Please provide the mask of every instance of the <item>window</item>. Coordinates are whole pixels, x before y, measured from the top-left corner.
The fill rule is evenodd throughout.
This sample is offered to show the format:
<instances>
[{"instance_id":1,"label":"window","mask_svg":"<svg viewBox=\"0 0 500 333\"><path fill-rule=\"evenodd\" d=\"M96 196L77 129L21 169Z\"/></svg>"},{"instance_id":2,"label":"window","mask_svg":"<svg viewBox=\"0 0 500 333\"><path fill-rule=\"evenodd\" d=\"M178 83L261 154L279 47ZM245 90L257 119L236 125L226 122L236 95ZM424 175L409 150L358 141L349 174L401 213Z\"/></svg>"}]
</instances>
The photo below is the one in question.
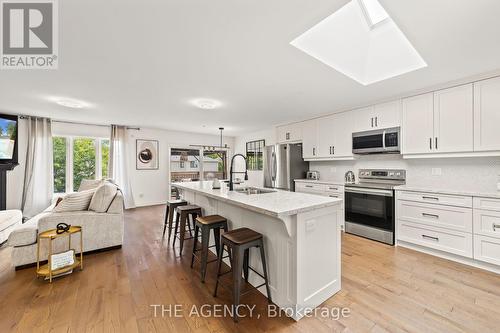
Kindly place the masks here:
<instances>
[{"instance_id":1,"label":"window","mask_svg":"<svg viewBox=\"0 0 500 333\"><path fill-rule=\"evenodd\" d=\"M53 144L54 190L55 193L61 193L77 191L83 179L99 179L108 177L110 143L109 139L92 138L84 137L53 137Z\"/></svg>"},{"instance_id":2,"label":"window","mask_svg":"<svg viewBox=\"0 0 500 333\"><path fill-rule=\"evenodd\" d=\"M181 169L185 168L185 162L181 161L180 164L180 168L183 168Z\"/></svg>"},{"instance_id":3,"label":"window","mask_svg":"<svg viewBox=\"0 0 500 333\"><path fill-rule=\"evenodd\" d=\"M193 168L198 168L198 166L197 161L190 161L190 168L195 169Z\"/></svg>"},{"instance_id":4,"label":"window","mask_svg":"<svg viewBox=\"0 0 500 333\"><path fill-rule=\"evenodd\" d=\"M66 169L67 145L66 138L62 137L53 137L53 163L54 185L54 193L62 193L66 192Z\"/></svg>"},{"instance_id":5,"label":"window","mask_svg":"<svg viewBox=\"0 0 500 333\"><path fill-rule=\"evenodd\" d=\"M246 143L246 148L247 164L248 170L263 170L263 150L265 146L265 140L259 140Z\"/></svg>"}]
</instances>

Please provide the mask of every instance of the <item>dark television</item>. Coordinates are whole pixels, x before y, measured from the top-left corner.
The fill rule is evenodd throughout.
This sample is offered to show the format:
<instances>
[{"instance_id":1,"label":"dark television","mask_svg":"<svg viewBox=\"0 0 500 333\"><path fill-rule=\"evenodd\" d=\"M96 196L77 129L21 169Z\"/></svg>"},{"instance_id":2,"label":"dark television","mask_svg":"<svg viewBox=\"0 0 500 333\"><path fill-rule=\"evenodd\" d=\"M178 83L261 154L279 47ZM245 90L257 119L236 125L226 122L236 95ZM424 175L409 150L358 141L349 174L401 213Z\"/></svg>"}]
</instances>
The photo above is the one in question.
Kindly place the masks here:
<instances>
[{"instance_id":1,"label":"dark television","mask_svg":"<svg viewBox=\"0 0 500 333\"><path fill-rule=\"evenodd\" d=\"M0 114L0 164L17 164L18 162L17 150L18 146L18 125L19 121L17 116L9 115L4 115Z\"/></svg>"}]
</instances>

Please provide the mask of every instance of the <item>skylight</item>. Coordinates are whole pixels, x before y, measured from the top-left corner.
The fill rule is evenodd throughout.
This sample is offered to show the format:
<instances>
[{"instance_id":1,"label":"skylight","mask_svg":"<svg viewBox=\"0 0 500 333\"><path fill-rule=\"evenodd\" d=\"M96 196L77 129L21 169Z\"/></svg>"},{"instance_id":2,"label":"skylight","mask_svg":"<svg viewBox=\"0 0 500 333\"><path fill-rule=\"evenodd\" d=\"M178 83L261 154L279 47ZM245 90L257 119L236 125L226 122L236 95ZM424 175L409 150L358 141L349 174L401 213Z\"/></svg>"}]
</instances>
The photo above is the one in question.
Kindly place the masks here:
<instances>
[{"instance_id":1,"label":"skylight","mask_svg":"<svg viewBox=\"0 0 500 333\"><path fill-rule=\"evenodd\" d=\"M350 2L291 42L291 44L311 56L362 84L367 85L410 72L428 66L424 60L377 0L351 0Z\"/></svg>"}]
</instances>

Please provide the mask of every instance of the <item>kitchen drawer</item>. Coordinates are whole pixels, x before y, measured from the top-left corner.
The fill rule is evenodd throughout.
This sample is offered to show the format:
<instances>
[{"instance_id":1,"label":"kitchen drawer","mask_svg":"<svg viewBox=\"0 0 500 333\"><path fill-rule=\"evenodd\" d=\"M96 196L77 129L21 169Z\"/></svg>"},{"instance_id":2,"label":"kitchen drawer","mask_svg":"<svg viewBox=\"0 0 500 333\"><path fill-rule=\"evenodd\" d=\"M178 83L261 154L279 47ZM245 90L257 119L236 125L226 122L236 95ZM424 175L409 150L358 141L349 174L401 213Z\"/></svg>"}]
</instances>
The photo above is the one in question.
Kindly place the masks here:
<instances>
[{"instance_id":1,"label":"kitchen drawer","mask_svg":"<svg viewBox=\"0 0 500 333\"><path fill-rule=\"evenodd\" d=\"M302 190L308 191L323 191L323 185L321 184L304 183L296 182L295 186L296 192L302 192Z\"/></svg>"},{"instance_id":2,"label":"kitchen drawer","mask_svg":"<svg viewBox=\"0 0 500 333\"><path fill-rule=\"evenodd\" d=\"M398 219L434 226L465 232L472 233L473 217L472 209L468 208L431 204L410 201L398 200L397 207Z\"/></svg>"},{"instance_id":3,"label":"kitchen drawer","mask_svg":"<svg viewBox=\"0 0 500 333\"><path fill-rule=\"evenodd\" d=\"M472 234L458 231L454 231L442 228L428 226L428 225L409 222L402 220L398 220L398 240L423 246L466 257L472 258L473 252Z\"/></svg>"},{"instance_id":4,"label":"kitchen drawer","mask_svg":"<svg viewBox=\"0 0 500 333\"><path fill-rule=\"evenodd\" d=\"M400 191L398 197L399 199L404 200L420 202L432 203L437 204L455 206L472 208L472 196L462 196L442 194L422 192L418 192Z\"/></svg>"},{"instance_id":5,"label":"kitchen drawer","mask_svg":"<svg viewBox=\"0 0 500 333\"><path fill-rule=\"evenodd\" d=\"M500 265L500 241L498 238L494 238L478 235L474 235L474 259L486 262L497 265Z\"/></svg>"},{"instance_id":6,"label":"kitchen drawer","mask_svg":"<svg viewBox=\"0 0 500 333\"><path fill-rule=\"evenodd\" d=\"M488 198L478 197L474 197L473 200L473 207L476 209L495 210L500 211L500 199Z\"/></svg>"},{"instance_id":7,"label":"kitchen drawer","mask_svg":"<svg viewBox=\"0 0 500 333\"><path fill-rule=\"evenodd\" d=\"M474 234L476 234L498 238L500 238L500 211L491 211L478 209L474 209L473 217L474 229Z\"/></svg>"}]
</instances>

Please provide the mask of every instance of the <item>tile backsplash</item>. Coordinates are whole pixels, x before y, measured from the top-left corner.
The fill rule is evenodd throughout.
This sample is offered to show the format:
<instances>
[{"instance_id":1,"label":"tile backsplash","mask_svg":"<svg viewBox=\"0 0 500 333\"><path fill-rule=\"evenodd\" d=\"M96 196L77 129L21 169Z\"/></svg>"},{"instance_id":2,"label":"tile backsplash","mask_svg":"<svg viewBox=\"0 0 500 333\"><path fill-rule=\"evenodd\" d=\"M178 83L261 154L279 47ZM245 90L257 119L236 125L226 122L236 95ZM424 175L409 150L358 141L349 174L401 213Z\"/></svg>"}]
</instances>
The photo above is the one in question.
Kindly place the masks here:
<instances>
[{"instance_id":1,"label":"tile backsplash","mask_svg":"<svg viewBox=\"0 0 500 333\"><path fill-rule=\"evenodd\" d=\"M321 179L326 180L343 181L345 172L351 170L355 172L356 176L359 169L368 168L407 169L407 184L409 185L448 189L478 191L486 191L488 192L500 190L500 157L451 158L408 159L404 159L399 155L386 155L372 155L360 156L351 161L336 161L314 162L310 162L310 169L319 171Z\"/></svg>"}]
</instances>

